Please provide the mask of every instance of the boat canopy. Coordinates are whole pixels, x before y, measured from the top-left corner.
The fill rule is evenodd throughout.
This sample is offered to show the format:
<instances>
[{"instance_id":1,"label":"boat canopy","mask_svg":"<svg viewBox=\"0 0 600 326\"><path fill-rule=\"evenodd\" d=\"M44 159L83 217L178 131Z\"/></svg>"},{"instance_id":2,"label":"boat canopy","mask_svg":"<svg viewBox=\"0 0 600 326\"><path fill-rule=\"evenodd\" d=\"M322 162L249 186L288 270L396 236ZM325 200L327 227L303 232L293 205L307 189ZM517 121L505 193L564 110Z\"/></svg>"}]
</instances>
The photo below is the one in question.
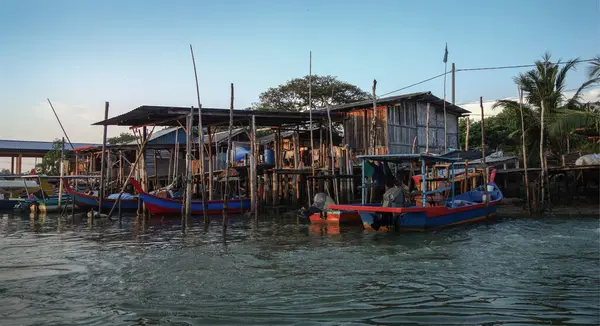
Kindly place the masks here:
<instances>
[{"instance_id":1,"label":"boat canopy","mask_svg":"<svg viewBox=\"0 0 600 326\"><path fill-rule=\"evenodd\" d=\"M458 161L457 159L446 157L427 154L386 154L382 155L360 155L356 157L363 160L371 160L385 162L396 163L414 161L433 161L453 163Z\"/></svg>"}]
</instances>

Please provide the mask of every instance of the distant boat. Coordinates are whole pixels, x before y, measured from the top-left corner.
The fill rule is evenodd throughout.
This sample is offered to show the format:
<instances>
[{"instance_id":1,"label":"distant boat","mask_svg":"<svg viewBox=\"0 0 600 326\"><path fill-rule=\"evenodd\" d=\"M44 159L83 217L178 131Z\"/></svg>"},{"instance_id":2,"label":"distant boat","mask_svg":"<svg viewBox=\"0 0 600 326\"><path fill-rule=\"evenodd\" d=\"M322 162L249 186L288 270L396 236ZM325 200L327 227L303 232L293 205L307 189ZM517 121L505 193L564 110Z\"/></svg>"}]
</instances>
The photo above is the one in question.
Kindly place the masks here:
<instances>
[{"instance_id":1,"label":"distant boat","mask_svg":"<svg viewBox=\"0 0 600 326\"><path fill-rule=\"evenodd\" d=\"M75 205L79 208L86 211L92 210L99 211L99 197L97 196L90 195L75 191L71 188L68 182L64 182L66 193L72 196ZM123 211L136 211L138 208L138 198L130 195L123 194L121 198L120 209ZM107 213L114 207L116 212L119 208L119 203L115 204L117 200L114 195L108 197L103 199L101 211Z\"/></svg>"},{"instance_id":2,"label":"distant boat","mask_svg":"<svg viewBox=\"0 0 600 326\"><path fill-rule=\"evenodd\" d=\"M134 179L130 179L130 182L143 201L150 214L155 215L159 215L182 214L183 201L179 200L164 198L144 192L139 182ZM250 199L237 199L228 201L228 213L240 213L250 209ZM223 200L215 200L207 202L208 210L208 214L218 214L222 213L223 207ZM191 207L193 215L198 215L203 213L204 207L202 200L193 200Z\"/></svg>"},{"instance_id":3,"label":"distant boat","mask_svg":"<svg viewBox=\"0 0 600 326\"><path fill-rule=\"evenodd\" d=\"M20 176L0 176L0 177L4 179L0 179L0 210L5 211L9 211L18 208L20 204L24 202L26 198L20 196L20 194L26 192L26 184L23 180L19 180L9 179L10 178L20 178ZM32 188L35 187L39 190L38 184L34 181L30 181L28 186Z\"/></svg>"}]
</instances>

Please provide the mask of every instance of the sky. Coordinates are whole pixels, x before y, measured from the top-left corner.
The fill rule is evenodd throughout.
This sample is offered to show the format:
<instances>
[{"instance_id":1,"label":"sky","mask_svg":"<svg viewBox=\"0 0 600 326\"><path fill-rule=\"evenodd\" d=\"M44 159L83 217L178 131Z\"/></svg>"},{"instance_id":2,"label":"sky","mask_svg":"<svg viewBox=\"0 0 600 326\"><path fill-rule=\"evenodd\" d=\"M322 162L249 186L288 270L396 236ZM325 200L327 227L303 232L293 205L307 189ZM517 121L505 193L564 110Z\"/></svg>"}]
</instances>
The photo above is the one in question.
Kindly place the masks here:
<instances>
[{"instance_id":1,"label":"sky","mask_svg":"<svg viewBox=\"0 0 600 326\"><path fill-rule=\"evenodd\" d=\"M332 75L370 91L373 79L377 79L378 94L387 93L444 72L444 45L448 44L448 69L453 61L457 68L468 68L530 64L548 50L555 59L591 58L600 52L600 0L558 1L412 1L356 1L352 0L304 1L184 1L18 1L4 1L0 16L0 93L2 116L0 120L0 139L52 140L63 135L46 99L50 98L72 142L102 142L102 127L90 125L103 119L105 101L110 102L110 117L144 105L192 106L197 102L189 45L193 44L198 70L201 101L204 107L229 107L229 83L235 83L235 108L245 108L257 101L260 92L308 74L310 50L313 74ZM459 72L456 76L456 102L471 110L477 110L480 95L486 103L486 116L493 100L516 96L517 90L511 78L526 69L508 69L495 71ZM443 77L395 94L425 91L444 97ZM585 79L585 64L568 76L568 88L577 88ZM114 136L127 129L109 126L108 136ZM446 97L450 100L450 81L448 77Z\"/></svg>"}]
</instances>

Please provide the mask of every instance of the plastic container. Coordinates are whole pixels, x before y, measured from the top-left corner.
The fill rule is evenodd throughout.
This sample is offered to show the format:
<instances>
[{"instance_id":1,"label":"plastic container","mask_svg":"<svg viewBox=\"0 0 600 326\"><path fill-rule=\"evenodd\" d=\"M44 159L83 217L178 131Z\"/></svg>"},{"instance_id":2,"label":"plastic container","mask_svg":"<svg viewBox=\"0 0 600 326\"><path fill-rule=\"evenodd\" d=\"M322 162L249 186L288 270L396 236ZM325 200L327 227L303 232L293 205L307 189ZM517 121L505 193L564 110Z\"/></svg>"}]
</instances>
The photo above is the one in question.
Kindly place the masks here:
<instances>
[{"instance_id":1,"label":"plastic container","mask_svg":"<svg viewBox=\"0 0 600 326\"><path fill-rule=\"evenodd\" d=\"M270 165L274 165L275 163L274 151L269 149L265 149L264 152L264 163Z\"/></svg>"}]
</instances>

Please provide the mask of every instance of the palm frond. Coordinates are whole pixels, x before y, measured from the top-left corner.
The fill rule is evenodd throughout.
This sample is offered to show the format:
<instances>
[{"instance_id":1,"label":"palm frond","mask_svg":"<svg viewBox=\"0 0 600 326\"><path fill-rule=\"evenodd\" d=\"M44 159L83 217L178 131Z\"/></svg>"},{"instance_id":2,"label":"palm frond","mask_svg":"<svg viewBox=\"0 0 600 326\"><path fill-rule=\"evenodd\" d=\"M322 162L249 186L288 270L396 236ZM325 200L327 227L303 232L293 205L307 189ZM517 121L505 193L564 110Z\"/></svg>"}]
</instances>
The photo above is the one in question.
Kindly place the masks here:
<instances>
[{"instance_id":1,"label":"palm frond","mask_svg":"<svg viewBox=\"0 0 600 326\"><path fill-rule=\"evenodd\" d=\"M569 109L558 109L551 118L548 125L548 132L553 136L559 136L570 132L578 128L586 128L595 125L600 119L600 114L593 111Z\"/></svg>"},{"instance_id":2,"label":"palm frond","mask_svg":"<svg viewBox=\"0 0 600 326\"><path fill-rule=\"evenodd\" d=\"M589 80L581 85L573 96L568 100L566 104L566 108L573 108L578 106L581 105L581 93L587 88L596 83L600 80L600 78L596 79L593 79Z\"/></svg>"},{"instance_id":3,"label":"palm frond","mask_svg":"<svg viewBox=\"0 0 600 326\"><path fill-rule=\"evenodd\" d=\"M588 68L588 76L590 80L596 79L596 80L600 81L600 54L595 57Z\"/></svg>"}]
</instances>

